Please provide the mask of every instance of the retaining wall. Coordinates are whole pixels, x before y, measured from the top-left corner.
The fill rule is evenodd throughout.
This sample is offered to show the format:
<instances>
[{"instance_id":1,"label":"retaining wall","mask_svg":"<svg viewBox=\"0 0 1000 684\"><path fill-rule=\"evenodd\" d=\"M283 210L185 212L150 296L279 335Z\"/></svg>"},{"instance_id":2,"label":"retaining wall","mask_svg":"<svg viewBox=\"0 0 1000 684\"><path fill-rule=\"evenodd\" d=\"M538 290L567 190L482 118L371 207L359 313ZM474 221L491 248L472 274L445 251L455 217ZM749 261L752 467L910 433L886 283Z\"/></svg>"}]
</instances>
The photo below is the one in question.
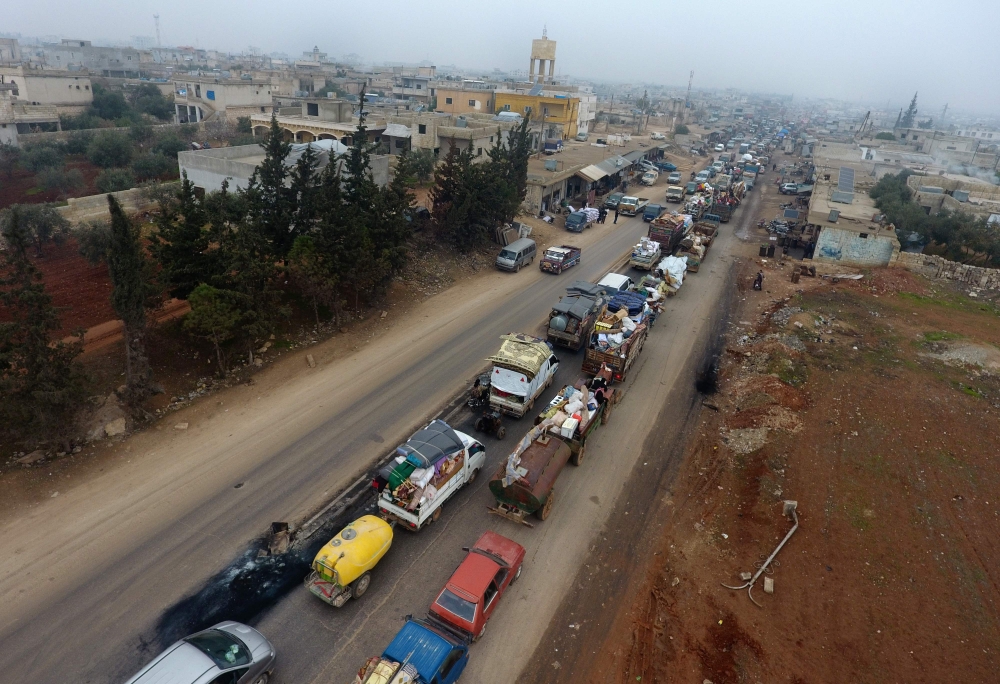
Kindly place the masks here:
<instances>
[{"instance_id":1,"label":"retaining wall","mask_svg":"<svg viewBox=\"0 0 1000 684\"><path fill-rule=\"evenodd\" d=\"M67 199L67 205L55 209L72 224L95 220L110 220L110 215L107 200L107 194L96 195ZM142 188L131 189L112 193L127 213L135 213L154 208L156 203L148 200L145 196ZM166 186L176 186L177 182L164 184Z\"/></svg>"},{"instance_id":2,"label":"retaining wall","mask_svg":"<svg viewBox=\"0 0 1000 684\"><path fill-rule=\"evenodd\" d=\"M905 268L930 278L962 282L978 289L995 290L1000 290L1000 270L968 265L948 260L936 255L900 252L893 265Z\"/></svg>"}]
</instances>

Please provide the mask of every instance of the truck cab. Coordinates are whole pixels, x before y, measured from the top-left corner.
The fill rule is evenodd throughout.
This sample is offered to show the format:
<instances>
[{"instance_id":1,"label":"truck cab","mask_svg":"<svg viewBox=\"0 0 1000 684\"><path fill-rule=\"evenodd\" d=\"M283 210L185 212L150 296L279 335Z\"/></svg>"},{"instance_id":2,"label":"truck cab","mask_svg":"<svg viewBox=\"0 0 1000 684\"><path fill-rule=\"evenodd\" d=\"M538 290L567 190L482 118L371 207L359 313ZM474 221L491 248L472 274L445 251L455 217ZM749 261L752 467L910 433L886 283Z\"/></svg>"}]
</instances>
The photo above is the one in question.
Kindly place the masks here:
<instances>
[{"instance_id":1,"label":"truck cab","mask_svg":"<svg viewBox=\"0 0 1000 684\"><path fill-rule=\"evenodd\" d=\"M592 223L588 219L588 215L582 211L577 211L570 214L566 217L565 224L566 229L571 232L581 232Z\"/></svg>"},{"instance_id":2,"label":"truck cab","mask_svg":"<svg viewBox=\"0 0 1000 684\"><path fill-rule=\"evenodd\" d=\"M664 207L658 204L648 204L643 211L643 221L648 223L657 218L662 214L665 209Z\"/></svg>"}]
</instances>

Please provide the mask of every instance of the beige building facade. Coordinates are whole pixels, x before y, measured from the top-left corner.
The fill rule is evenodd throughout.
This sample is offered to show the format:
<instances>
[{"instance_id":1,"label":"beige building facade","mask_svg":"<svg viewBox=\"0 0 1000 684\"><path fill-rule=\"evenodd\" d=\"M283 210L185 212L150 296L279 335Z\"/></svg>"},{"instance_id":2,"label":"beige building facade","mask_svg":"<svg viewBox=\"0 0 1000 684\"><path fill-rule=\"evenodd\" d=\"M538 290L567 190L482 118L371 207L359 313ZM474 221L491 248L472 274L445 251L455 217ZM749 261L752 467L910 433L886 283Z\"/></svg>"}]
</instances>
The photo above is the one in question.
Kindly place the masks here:
<instances>
[{"instance_id":1,"label":"beige building facade","mask_svg":"<svg viewBox=\"0 0 1000 684\"><path fill-rule=\"evenodd\" d=\"M272 110L272 93L274 87L270 81L259 80L225 79L179 75L172 79L174 86L175 117L176 123L193 123L205 120L226 120L233 123L240 117L246 117L256 114L269 114Z\"/></svg>"},{"instance_id":2,"label":"beige building facade","mask_svg":"<svg viewBox=\"0 0 1000 684\"><path fill-rule=\"evenodd\" d=\"M76 115L87 109L93 101L92 85L89 76L76 72L63 72L28 68L23 66L0 66L0 83L6 83L14 86L12 93L14 100L27 105L48 105L56 108L59 114Z\"/></svg>"}]
</instances>

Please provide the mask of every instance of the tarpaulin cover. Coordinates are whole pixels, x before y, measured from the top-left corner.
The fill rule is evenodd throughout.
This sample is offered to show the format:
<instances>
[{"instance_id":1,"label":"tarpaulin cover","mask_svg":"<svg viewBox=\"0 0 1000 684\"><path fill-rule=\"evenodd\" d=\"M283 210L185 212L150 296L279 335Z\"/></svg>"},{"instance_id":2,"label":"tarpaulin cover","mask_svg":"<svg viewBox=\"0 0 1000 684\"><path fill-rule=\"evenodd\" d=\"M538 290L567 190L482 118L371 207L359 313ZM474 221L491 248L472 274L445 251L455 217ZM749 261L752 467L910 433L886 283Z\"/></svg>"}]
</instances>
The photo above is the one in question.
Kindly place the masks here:
<instances>
[{"instance_id":1,"label":"tarpaulin cover","mask_svg":"<svg viewBox=\"0 0 1000 684\"><path fill-rule=\"evenodd\" d=\"M545 341L535 337L518 333L512 333L501 337L503 342L499 351L486 359L497 365L522 372L531 379L538 373L544 363L551 355L551 351Z\"/></svg>"},{"instance_id":2,"label":"tarpaulin cover","mask_svg":"<svg viewBox=\"0 0 1000 684\"><path fill-rule=\"evenodd\" d=\"M668 274L680 285L683 281L684 274L687 268L687 257L680 257L668 256L659 262L658 269L662 272Z\"/></svg>"},{"instance_id":3,"label":"tarpaulin cover","mask_svg":"<svg viewBox=\"0 0 1000 684\"><path fill-rule=\"evenodd\" d=\"M592 297L596 297L605 293L606 293L606 288L596 284L585 281L577 280L572 283L566 290L568 294L572 295L577 294L582 294Z\"/></svg>"},{"instance_id":4,"label":"tarpaulin cover","mask_svg":"<svg viewBox=\"0 0 1000 684\"><path fill-rule=\"evenodd\" d=\"M440 420L434 420L426 427L418 431L404 444L398 447L396 451L417 467L426 468L443 457L464 449L463 442L454 430L446 423Z\"/></svg>"},{"instance_id":5,"label":"tarpaulin cover","mask_svg":"<svg viewBox=\"0 0 1000 684\"><path fill-rule=\"evenodd\" d=\"M531 383L524 373L499 367L494 367L490 382L493 387L503 392L519 396L527 396Z\"/></svg>"},{"instance_id":6,"label":"tarpaulin cover","mask_svg":"<svg viewBox=\"0 0 1000 684\"><path fill-rule=\"evenodd\" d=\"M583 320L591 313L599 309L602 300L579 295L569 295L564 297L557 303L553 307L553 313L566 314L578 320Z\"/></svg>"}]
</instances>

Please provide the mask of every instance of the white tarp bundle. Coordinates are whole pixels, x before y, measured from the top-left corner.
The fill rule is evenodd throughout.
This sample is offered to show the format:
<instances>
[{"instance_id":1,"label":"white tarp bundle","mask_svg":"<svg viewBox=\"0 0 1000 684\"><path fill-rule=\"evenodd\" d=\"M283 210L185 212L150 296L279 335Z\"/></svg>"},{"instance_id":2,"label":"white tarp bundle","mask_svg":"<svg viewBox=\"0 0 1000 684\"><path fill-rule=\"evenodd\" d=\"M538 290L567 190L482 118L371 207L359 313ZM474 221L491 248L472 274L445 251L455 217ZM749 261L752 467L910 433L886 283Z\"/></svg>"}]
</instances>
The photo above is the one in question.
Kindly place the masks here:
<instances>
[{"instance_id":1,"label":"white tarp bundle","mask_svg":"<svg viewBox=\"0 0 1000 684\"><path fill-rule=\"evenodd\" d=\"M591 207L587 207L580 210L586 214L588 221L593 222L598 220L599 214L599 210L595 208Z\"/></svg>"},{"instance_id":2,"label":"white tarp bundle","mask_svg":"<svg viewBox=\"0 0 1000 684\"><path fill-rule=\"evenodd\" d=\"M679 288L683 282L683 278L687 268L687 257L681 257L669 256L660 261L658 268L665 276L669 276L672 285Z\"/></svg>"}]
</instances>

